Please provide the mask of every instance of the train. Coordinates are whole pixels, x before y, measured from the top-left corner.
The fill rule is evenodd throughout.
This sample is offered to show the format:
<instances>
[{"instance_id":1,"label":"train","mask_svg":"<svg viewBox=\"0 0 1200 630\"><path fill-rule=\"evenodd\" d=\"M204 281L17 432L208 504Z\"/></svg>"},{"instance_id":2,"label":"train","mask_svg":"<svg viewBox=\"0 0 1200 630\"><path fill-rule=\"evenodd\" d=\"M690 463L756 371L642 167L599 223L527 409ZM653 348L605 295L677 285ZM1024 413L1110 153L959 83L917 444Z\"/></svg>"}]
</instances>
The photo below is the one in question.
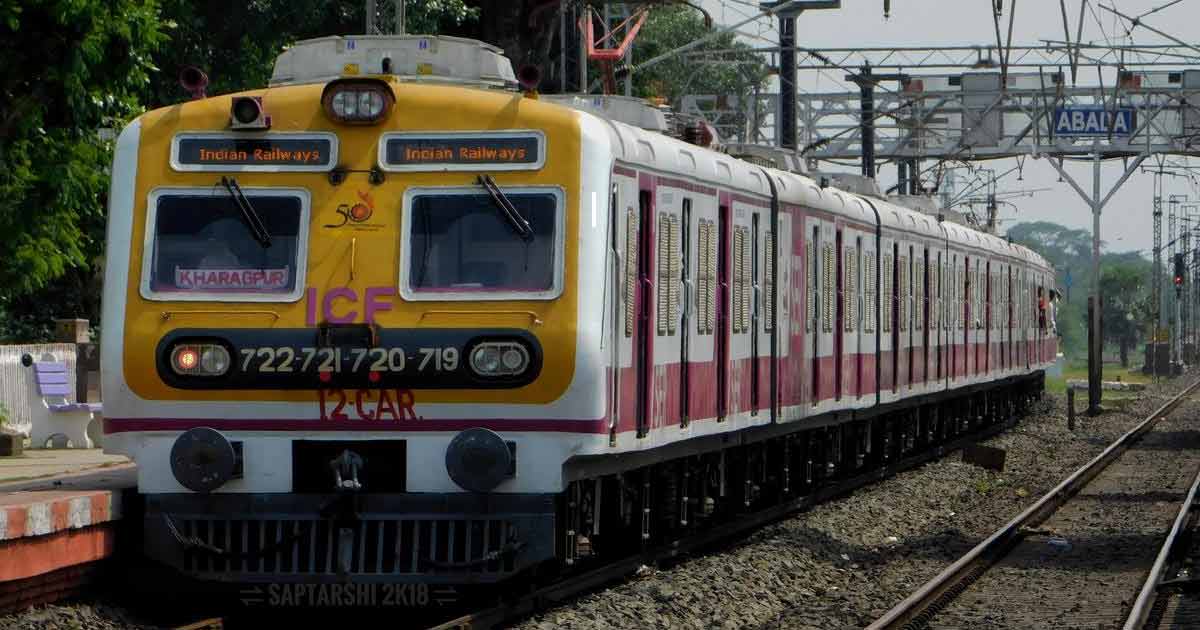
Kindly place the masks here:
<instances>
[{"instance_id":1,"label":"train","mask_svg":"<svg viewBox=\"0 0 1200 630\"><path fill-rule=\"evenodd\" d=\"M195 98L138 116L116 138L109 197L101 340L105 450L135 460L144 555L186 579L215 584L372 583L481 588L638 550L887 466L1015 417L1042 391L1045 368L1055 360L1054 269L1034 251L891 198L839 189L829 179L748 149L740 154L716 143L711 129L644 100L614 96L539 94L533 72L516 73L501 49L473 40L414 35L302 40L279 55L268 86L234 94L207 96L203 72L189 68L181 80Z\"/></svg>"}]
</instances>

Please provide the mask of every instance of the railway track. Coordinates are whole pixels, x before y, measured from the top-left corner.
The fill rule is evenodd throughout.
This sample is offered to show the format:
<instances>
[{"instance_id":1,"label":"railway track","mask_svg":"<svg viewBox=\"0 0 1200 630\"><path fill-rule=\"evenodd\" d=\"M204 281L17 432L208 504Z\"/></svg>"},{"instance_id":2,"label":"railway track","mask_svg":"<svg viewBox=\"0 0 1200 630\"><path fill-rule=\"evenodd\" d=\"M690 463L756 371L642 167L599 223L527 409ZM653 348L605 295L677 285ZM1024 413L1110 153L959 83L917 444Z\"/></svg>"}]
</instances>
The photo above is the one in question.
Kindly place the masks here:
<instances>
[{"instance_id":1,"label":"railway track","mask_svg":"<svg viewBox=\"0 0 1200 630\"><path fill-rule=\"evenodd\" d=\"M691 536L654 547L643 552L569 576L503 602L430 626L430 630L480 630L504 625L547 609L585 593L632 576L644 567L669 563L687 555L742 536L755 529L791 514L953 452L965 446L991 437L1018 424L1015 418L985 428L927 451L916 454L883 468L821 487L816 492L745 516Z\"/></svg>"},{"instance_id":2,"label":"railway track","mask_svg":"<svg viewBox=\"0 0 1200 630\"><path fill-rule=\"evenodd\" d=\"M1156 598L1145 592L1162 590L1142 583L1149 572L1154 580L1168 574L1170 551L1186 545L1169 540L1162 551L1163 537L1177 538L1186 528L1200 468L1200 404L1190 398L1200 389L1199 380L1172 398L1041 498L869 626L868 630L977 627L1000 628L1138 628L1131 615L1149 617Z\"/></svg>"},{"instance_id":3,"label":"railway track","mask_svg":"<svg viewBox=\"0 0 1200 630\"><path fill-rule=\"evenodd\" d=\"M1166 628L1183 630L1200 627L1200 598L1196 591L1197 582L1195 568L1200 558L1200 540L1196 536L1200 516L1197 512L1197 494L1200 489L1200 470L1196 475L1186 496L1179 506L1174 522L1137 597L1132 606L1124 626L1125 630L1145 630Z\"/></svg>"}]
</instances>

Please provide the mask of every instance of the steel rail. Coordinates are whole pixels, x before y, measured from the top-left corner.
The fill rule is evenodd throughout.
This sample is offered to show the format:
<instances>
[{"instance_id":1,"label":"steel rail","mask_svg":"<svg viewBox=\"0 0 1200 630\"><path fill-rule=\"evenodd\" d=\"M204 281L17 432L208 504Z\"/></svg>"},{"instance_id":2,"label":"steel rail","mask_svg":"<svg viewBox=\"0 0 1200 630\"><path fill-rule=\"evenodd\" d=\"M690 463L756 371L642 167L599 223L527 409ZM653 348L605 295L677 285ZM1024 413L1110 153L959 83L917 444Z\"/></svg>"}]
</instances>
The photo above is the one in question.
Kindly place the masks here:
<instances>
[{"instance_id":1,"label":"steel rail","mask_svg":"<svg viewBox=\"0 0 1200 630\"><path fill-rule=\"evenodd\" d=\"M1132 606L1124 625L1124 630L1139 630L1144 627L1158 598L1160 586L1164 581L1167 564L1176 553L1180 535L1186 531L1186 524L1193 508L1198 489L1200 489L1200 470L1198 470L1187 495L1180 507L1171 529L1166 537L1144 584Z\"/></svg>"},{"instance_id":2,"label":"steel rail","mask_svg":"<svg viewBox=\"0 0 1200 630\"><path fill-rule=\"evenodd\" d=\"M571 576L515 598L511 601L473 612L430 627L430 630L483 630L523 618L610 583L620 581L635 573L639 568L674 559L734 538L787 516L955 451L1015 426L1018 420L1014 417L921 452L887 466L866 471L854 477L817 489L811 494L786 501L682 539L668 542L644 552L622 558L575 576Z\"/></svg>"},{"instance_id":3,"label":"steel rail","mask_svg":"<svg viewBox=\"0 0 1200 630\"><path fill-rule=\"evenodd\" d=\"M927 611L931 611L935 604L944 605L943 596L951 599L958 594L951 591L974 573L975 578L1002 557L1012 544L1018 541L1022 530L1047 518L1126 451L1128 447L1139 439L1200 386L1200 379L1189 386L1111 444L1106 449L1073 473L1021 513L868 626L867 630L880 630L900 628L911 622L916 621Z\"/></svg>"}]
</instances>

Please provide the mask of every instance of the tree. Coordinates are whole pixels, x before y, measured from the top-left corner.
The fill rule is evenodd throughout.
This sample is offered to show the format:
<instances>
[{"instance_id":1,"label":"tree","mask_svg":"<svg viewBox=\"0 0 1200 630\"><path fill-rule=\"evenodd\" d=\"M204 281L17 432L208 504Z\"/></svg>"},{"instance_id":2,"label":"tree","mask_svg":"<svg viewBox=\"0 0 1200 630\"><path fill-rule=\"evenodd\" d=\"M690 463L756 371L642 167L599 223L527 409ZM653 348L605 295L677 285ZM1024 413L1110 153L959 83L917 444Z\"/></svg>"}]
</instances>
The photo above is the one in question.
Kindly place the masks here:
<instances>
[{"instance_id":1,"label":"tree","mask_svg":"<svg viewBox=\"0 0 1200 630\"><path fill-rule=\"evenodd\" d=\"M1146 290L1147 265L1125 263L1109 265L1102 269L1101 279L1103 330L1105 341L1118 344L1119 349L1121 365L1128 368L1128 350L1140 340L1144 323L1153 317L1151 299Z\"/></svg>"},{"instance_id":2,"label":"tree","mask_svg":"<svg viewBox=\"0 0 1200 630\"><path fill-rule=\"evenodd\" d=\"M264 86L268 83L276 57L287 46L299 40L331 35L362 34L365 26L365 4L360 2L339 2L331 0L263 0L234 3L196 3L189 0L163 0L163 17L167 20L170 43L155 54L154 62L161 69L144 98L153 107L179 102L187 98L177 81L179 71L188 66L198 66L210 76L209 94L230 93ZM452 31L477 18L480 10L467 6L464 0L407 0L407 33L435 34ZM392 23L390 16L380 15L379 25L390 30ZM391 2L378 2L380 8L391 7Z\"/></svg>"},{"instance_id":3,"label":"tree","mask_svg":"<svg viewBox=\"0 0 1200 630\"><path fill-rule=\"evenodd\" d=\"M92 267L102 248L108 167L111 159L111 140L103 140L100 132L116 128L141 109L137 96L148 83L153 68L149 57L163 40L155 0L0 0L0 129L0 247L0 338L21 322L13 303L68 275L91 278Z\"/></svg>"},{"instance_id":4,"label":"tree","mask_svg":"<svg viewBox=\"0 0 1200 630\"><path fill-rule=\"evenodd\" d=\"M734 33L726 33L694 48L690 52L734 50L723 55L720 64L705 63L685 54L676 55L633 75L634 89L637 94L646 97L661 97L673 104L678 104L682 96L689 94L710 94L748 97L765 82L768 73L766 63L744 43L736 41ZM634 50L634 65L650 59L711 34L713 27L706 22L703 14L688 6L654 7L636 42Z\"/></svg>"}]
</instances>

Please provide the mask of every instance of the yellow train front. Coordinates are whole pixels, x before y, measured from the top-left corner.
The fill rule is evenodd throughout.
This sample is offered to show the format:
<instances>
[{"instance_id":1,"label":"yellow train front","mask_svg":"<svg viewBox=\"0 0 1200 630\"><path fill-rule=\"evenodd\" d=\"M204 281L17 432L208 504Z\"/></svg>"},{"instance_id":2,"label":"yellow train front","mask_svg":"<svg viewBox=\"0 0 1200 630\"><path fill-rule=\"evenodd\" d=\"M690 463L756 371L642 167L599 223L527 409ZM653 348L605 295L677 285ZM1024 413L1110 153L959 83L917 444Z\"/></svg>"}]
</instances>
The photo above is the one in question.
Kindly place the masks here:
<instances>
[{"instance_id":1,"label":"yellow train front","mask_svg":"<svg viewBox=\"0 0 1200 630\"><path fill-rule=\"evenodd\" d=\"M589 154L578 114L508 89L516 86L511 66L495 47L453 38L365 37L305 41L281 55L270 87L234 95L206 97L147 113L120 134L112 173L103 333L106 450L133 456L145 505L144 549L150 557L195 578L244 582L368 581L439 583L491 583L554 556L556 498L562 490L561 461L608 443L599 323L578 326L580 309L600 310L601 288L578 283L580 267L604 263L604 245L579 236L598 192L584 181L606 182L612 159ZM200 74L193 72L184 81L199 92Z\"/></svg>"}]
</instances>

